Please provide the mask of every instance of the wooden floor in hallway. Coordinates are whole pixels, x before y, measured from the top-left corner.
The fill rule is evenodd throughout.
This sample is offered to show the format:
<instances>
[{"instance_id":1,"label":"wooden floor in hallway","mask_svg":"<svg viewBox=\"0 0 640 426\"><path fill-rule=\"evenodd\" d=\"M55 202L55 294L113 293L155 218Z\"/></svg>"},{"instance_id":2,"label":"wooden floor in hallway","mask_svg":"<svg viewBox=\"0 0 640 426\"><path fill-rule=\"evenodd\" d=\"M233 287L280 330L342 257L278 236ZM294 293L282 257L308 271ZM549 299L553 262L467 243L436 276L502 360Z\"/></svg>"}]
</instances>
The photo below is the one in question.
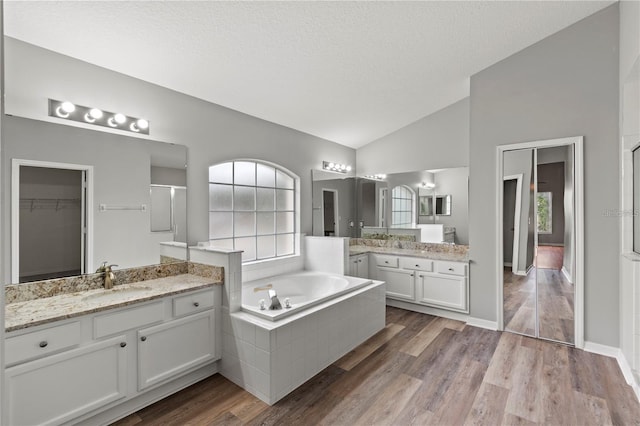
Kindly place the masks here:
<instances>
[{"instance_id":1,"label":"wooden floor in hallway","mask_svg":"<svg viewBox=\"0 0 640 426\"><path fill-rule=\"evenodd\" d=\"M387 307L386 328L327 368L273 406L269 406L217 374L119 421L116 425L384 425L504 425L525 424L566 425L640 425L640 404L624 379L615 359L586 352L566 346L509 333L502 333L469 326L457 321Z\"/></svg>"}]
</instances>

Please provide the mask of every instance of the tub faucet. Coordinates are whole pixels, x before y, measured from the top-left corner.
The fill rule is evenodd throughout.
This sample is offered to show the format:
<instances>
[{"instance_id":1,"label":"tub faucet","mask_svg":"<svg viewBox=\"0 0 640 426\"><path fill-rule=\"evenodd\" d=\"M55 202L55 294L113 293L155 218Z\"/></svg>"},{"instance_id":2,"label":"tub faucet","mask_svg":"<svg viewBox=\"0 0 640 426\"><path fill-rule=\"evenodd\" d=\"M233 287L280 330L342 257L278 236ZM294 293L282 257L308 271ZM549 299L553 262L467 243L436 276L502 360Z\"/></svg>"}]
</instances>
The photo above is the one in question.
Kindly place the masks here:
<instances>
[{"instance_id":1,"label":"tub faucet","mask_svg":"<svg viewBox=\"0 0 640 426\"><path fill-rule=\"evenodd\" d=\"M269 310L278 310L282 309L282 307L275 290L269 288L268 293L269 297L271 300L271 304L269 308Z\"/></svg>"},{"instance_id":2,"label":"tub faucet","mask_svg":"<svg viewBox=\"0 0 640 426\"><path fill-rule=\"evenodd\" d=\"M96 271L96 273L104 273L104 289L113 289L113 281L115 280L115 276L111 268L119 266L115 264L107 265L106 260Z\"/></svg>"}]
</instances>

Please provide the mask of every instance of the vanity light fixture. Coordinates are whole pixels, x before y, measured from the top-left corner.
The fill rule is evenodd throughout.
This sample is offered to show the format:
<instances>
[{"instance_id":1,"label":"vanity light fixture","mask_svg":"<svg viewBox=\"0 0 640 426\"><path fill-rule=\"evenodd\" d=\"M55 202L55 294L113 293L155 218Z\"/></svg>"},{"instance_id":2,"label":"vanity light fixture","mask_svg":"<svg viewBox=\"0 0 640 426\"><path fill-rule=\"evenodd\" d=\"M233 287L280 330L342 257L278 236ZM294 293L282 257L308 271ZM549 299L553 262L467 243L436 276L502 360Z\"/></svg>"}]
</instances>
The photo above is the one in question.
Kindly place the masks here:
<instances>
[{"instance_id":1,"label":"vanity light fixture","mask_svg":"<svg viewBox=\"0 0 640 426\"><path fill-rule=\"evenodd\" d=\"M328 171L332 171L342 173L346 173L351 171L352 167L349 165L342 164L338 163L323 161L323 169Z\"/></svg>"},{"instance_id":2,"label":"vanity light fixture","mask_svg":"<svg viewBox=\"0 0 640 426\"><path fill-rule=\"evenodd\" d=\"M376 174L374 175L367 175L363 176L364 178L374 180L383 180L387 177L386 176L385 174Z\"/></svg>"},{"instance_id":3,"label":"vanity light fixture","mask_svg":"<svg viewBox=\"0 0 640 426\"><path fill-rule=\"evenodd\" d=\"M67 101L60 101L49 98L49 116L85 123L148 135L149 133L149 122L145 119L128 116L121 113L117 113L106 111L96 108L77 105Z\"/></svg>"},{"instance_id":4,"label":"vanity light fixture","mask_svg":"<svg viewBox=\"0 0 640 426\"><path fill-rule=\"evenodd\" d=\"M427 188L432 189L436 187L435 183L427 183L423 182L422 186Z\"/></svg>"}]
</instances>

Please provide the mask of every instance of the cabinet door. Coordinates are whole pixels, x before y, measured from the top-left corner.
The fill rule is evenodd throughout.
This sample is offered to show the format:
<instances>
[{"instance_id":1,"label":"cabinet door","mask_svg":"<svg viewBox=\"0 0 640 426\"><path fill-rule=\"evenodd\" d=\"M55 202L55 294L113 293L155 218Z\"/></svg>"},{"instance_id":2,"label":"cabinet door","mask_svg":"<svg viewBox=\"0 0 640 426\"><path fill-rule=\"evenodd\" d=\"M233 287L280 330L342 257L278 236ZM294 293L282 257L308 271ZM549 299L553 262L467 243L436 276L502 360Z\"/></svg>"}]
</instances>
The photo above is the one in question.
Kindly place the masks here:
<instances>
[{"instance_id":1,"label":"cabinet door","mask_svg":"<svg viewBox=\"0 0 640 426\"><path fill-rule=\"evenodd\" d=\"M414 275L413 271L409 271L400 269L384 268L378 268L377 275L377 279L386 282L386 295L392 298L415 301L415 290Z\"/></svg>"},{"instance_id":2,"label":"cabinet door","mask_svg":"<svg viewBox=\"0 0 640 426\"><path fill-rule=\"evenodd\" d=\"M125 335L48 357L7 369L5 387L7 402L7 423L13 425L24 425L59 424L94 410L126 396L127 358L127 348Z\"/></svg>"},{"instance_id":3,"label":"cabinet door","mask_svg":"<svg viewBox=\"0 0 640 426\"><path fill-rule=\"evenodd\" d=\"M204 312L138 331L138 389L142 390L161 382L207 361L215 359L215 320L214 309Z\"/></svg>"},{"instance_id":4,"label":"cabinet door","mask_svg":"<svg viewBox=\"0 0 640 426\"><path fill-rule=\"evenodd\" d=\"M358 261L359 257L357 256L351 256L349 259L349 275L352 276L357 277L358 275Z\"/></svg>"},{"instance_id":5,"label":"cabinet door","mask_svg":"<svg viewBox=\"0 0 640 426\"><path fill-rule=\"evenodd\" d=\"M369 256L367 255L362 255L358 260L357 277L362 278L368 279L369 277Z\"/></svg>"},{"instance_id":6,"label":"cabinet door","mask_svg":"<svg viewBox=\"0 0 640 426\"><path fill-rule=\"evenodd\" d=\"M466 312L468 310L467 305L467 300L466 277L448 276L438 274L418 273L416 280L418 289L418 302L433 306Z\"/></svg>"}]
</instances>

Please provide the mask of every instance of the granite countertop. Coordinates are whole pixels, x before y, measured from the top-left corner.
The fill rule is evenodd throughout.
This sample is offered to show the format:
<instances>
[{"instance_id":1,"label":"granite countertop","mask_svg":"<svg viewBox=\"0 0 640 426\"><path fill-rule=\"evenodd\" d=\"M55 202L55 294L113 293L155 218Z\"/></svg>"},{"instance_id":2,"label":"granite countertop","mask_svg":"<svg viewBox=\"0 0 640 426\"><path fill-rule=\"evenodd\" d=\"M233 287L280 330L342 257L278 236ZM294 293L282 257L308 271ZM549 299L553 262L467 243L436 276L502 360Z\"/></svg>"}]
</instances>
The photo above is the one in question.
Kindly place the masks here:
<instances>
[{"instance_id":1,"label":"granite countertop","mask_svg":"<svg viewBox=\"0 0 640 426\"><path fill-rule=\"evenodd\" d=\"M421 250L400 248L378 247L359 245L349 246L349 255L355 255L367 253L372 253L393 255L417 257L435 260L463 262L469 262L468 253L456 253Z\"/></svg>"},{"instance_id":2,"label":"granite countertop","mask_svg":"<svg viewBox=\"0 0 640 426\"><path fill-rule=\"evenodd\" d=\"M168 296L222 284L222 282L192 274L181 274L173 276L114 286L113 290L98 289L64 294L21 302L10 303L5 306L5 322L6 332L13 331L60 320L121 307ZM100 297L103 293L108 293L113 296Z\"/></svg>"}]
</instances>

